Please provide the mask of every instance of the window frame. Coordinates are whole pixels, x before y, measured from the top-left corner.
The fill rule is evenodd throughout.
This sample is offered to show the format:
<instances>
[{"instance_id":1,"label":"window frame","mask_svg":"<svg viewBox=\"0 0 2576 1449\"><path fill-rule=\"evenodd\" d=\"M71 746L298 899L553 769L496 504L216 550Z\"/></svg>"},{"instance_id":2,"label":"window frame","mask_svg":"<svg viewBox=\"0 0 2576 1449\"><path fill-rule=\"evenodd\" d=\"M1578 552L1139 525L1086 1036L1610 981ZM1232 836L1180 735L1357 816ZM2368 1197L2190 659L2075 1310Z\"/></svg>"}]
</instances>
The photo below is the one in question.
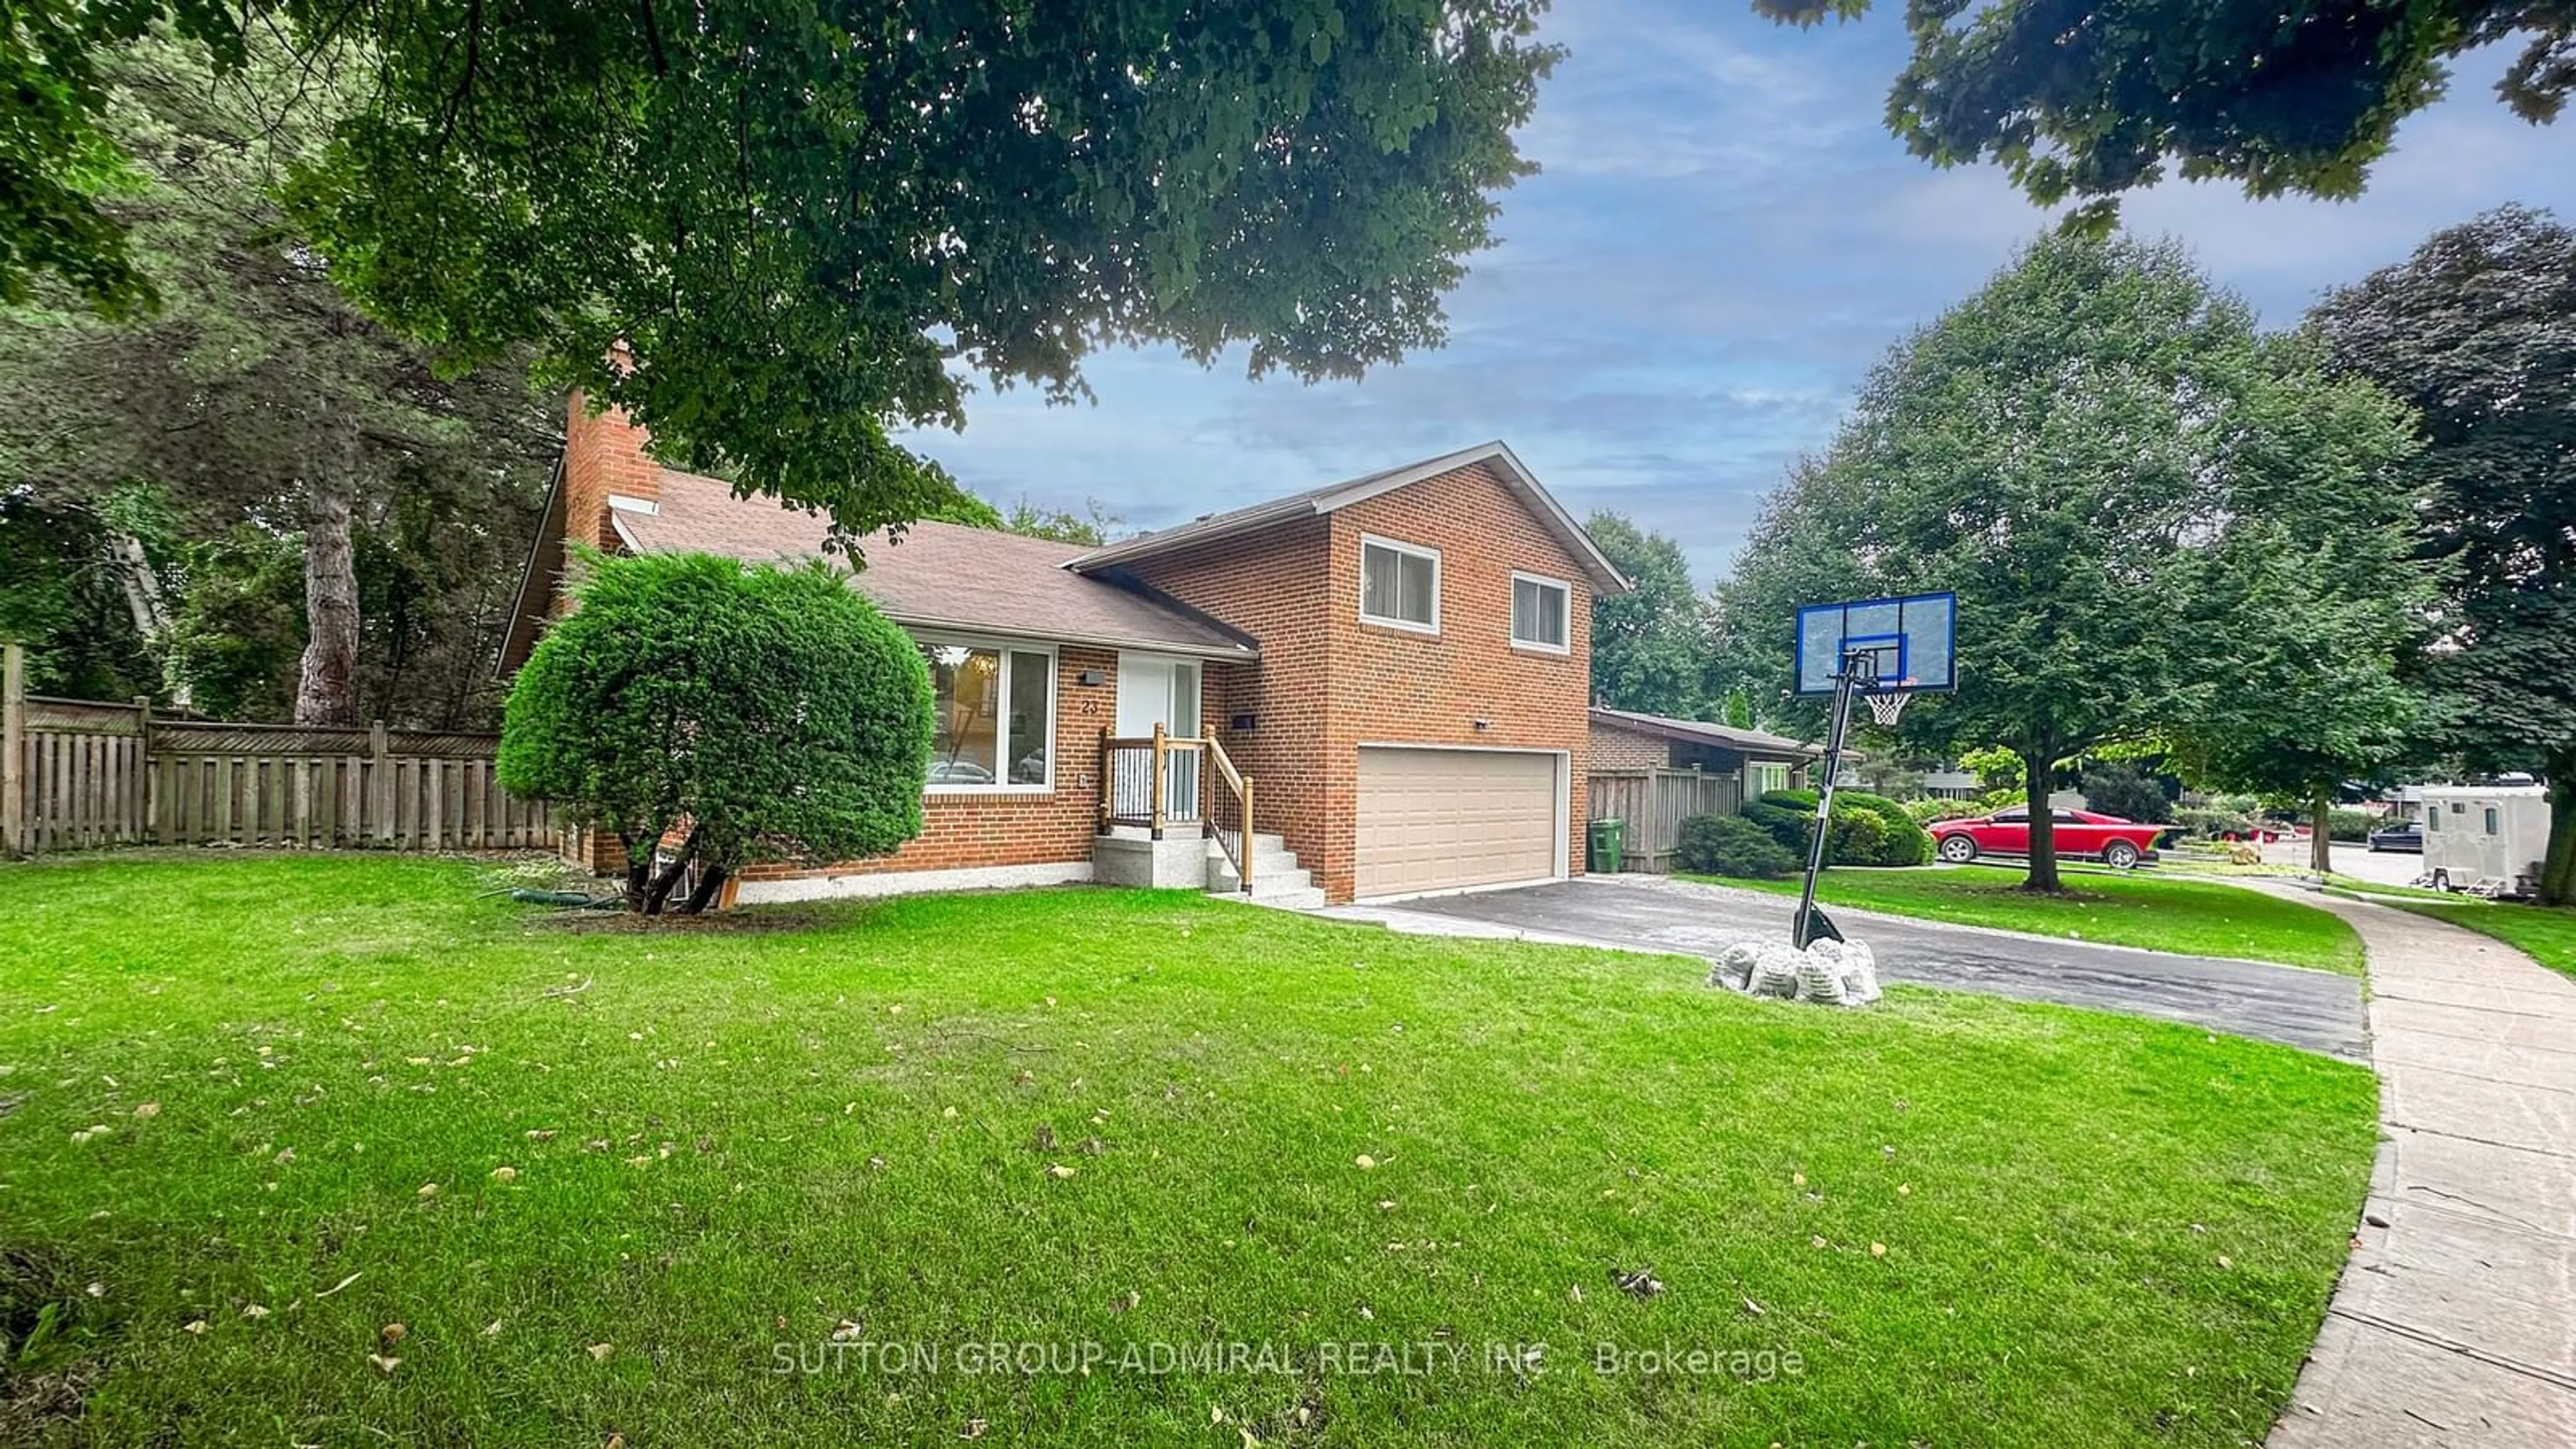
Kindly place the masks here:
<instances>
[{"instance_id":1,"label":"window frame","mask_svg":"<svg viewBox=\"0 0 2576 1449\"><path fill-rule=\"evenodd\" d=\"M1362 624L1429 636L1437 636L1441 633L1443 566L1440 550L1435 547L1409 543L1373 534L1361 533L1358 581L1357 617ZM1427 559L1431 565L1431 616L1427 623L1371 613L1368 603L1367 553L1373 546L1399 555ZM1399 562L1396 593L1401 604L1401 566Z\"/></svg>"},{"instance_id":2,"label":"window frame","mask_svg":"<svg viewBox=\"0 0 2576 1449\"><path fill-rule=\"evenodd\" d=\"M989 783L959 783L925 782L924 797L985 796L1035 796L1051 794L1055 790L1056 734L1060 719L1061 661L1056 643L1023 641L967 634L933 633L910 635L918 648L955 647L996 652L999 663L995 684L999 708L995 738L997 779ZM1048 738L1046 742L1046 779L1042 782L1018 782L1006 778L1015 753L1008 723L1014 653L1046 658ZM937 763L935 738L933 763Z\"/></svg>"},{"instance_id":3,"label":"window frame","mask_svg":"<svg viewBox=\"0 0 2576 1449\"><path fill-rule=\"evenodd\" d=\"M1563 656L1570 655L1573 632L1572 587L1568 581L1521 570L1510 571L1511 597L1507 604L1507 637L1511 647L1517 650ZM1552 644L1540 639L1521 637L1517 632L1518 617L1517 606L1518 587L1524 583L1536 584L1541 588L1555 590L1562 601L1561 615L1565 636L1565 642Z\"/></svg>"}]
</instances>

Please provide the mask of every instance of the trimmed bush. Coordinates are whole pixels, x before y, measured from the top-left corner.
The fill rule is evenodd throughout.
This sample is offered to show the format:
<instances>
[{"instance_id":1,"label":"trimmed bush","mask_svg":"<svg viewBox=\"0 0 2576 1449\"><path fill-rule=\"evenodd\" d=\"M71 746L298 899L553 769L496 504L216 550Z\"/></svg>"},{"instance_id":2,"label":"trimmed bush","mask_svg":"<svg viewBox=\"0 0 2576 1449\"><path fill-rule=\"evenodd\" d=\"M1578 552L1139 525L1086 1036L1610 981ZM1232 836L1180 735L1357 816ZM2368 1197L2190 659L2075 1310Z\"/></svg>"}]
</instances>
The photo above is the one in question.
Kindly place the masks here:
<instances>
[{"instance_id":1,"label":"trimmed bush","mask_svg":"<svg viewBox=\"0 0 2576 1449\"><path fill-rule=\"evenodd\" d=\"M1747 879L1776 879L1798 872L1804 861L1785 848L1762 827L1741 816L1693 816L1682 823L1675 860L1682 871Z\"/></svg>"},{"instance_id":2,"label":"trimmed bush","mask_svg":"<svg viewBox=\"0 0 2576 1449\"><path fill-rule=\"evenodd\" d=\"M697 883L677 909L701 911L725 877L756 859L824 862L887 854L919 833L933 722L928 666L911 640L827 567L755 568L707 554L593 558L574 612L554 625L520 672L507 703L496 773L512 793L554 800L577 824L614 833L626 849L629 909L655 914L693 865ZM675 829L684 831L667 865L655 870L656 849Z\"/></svg>"},{"instance_id":3,"label":"trimmed bush","mask_svg":"<svg viewBox=\"0 0 2576 1449\"><path fill-rule=\"evenodd\" d=\"M2191 835L2204 838L2215 838L2231 834L2242 837L2251 833L2257 821L2252 813L2224 808L2200 807L2184 807L2174 812L2176 822Z\"/></svg>"},{"instance_id":4,"label":"trimmed bush","mask_svg":"<svg viewBox=\"0 0 2576 1449\"><path fill-rule=\"evenodd\" d=\"M1933 856L1932 837L1899 802L1859 790L1837 791L1827 853L1828 864L1876 866L1913 866L1927 863ZM1743 817L1761 826L1803 862L1818 798L1813 790L1769 791L1744 809Z\"/></svg>"},{"instance_id":5,"label":"trimmed bush","mask_svg":"<svg viewBox=\"0 0 2576 1449\"><path fill-rule=\"evenodd\" d=\"M2363 843L2375 823L2375 817L2363 810L2336 808L2329 812L2329 835L2334 842Z\"/></svg>"},{"instance_id":6,"label":"trimmed bush","mask_svg":"<svg viewBox=\"0 0 2576 1449\"><path fill-rule=\"evenodd\" d=\"M1927 798L1906 802L1905 807L1908 814L1916 823L1926 825L1943 820L1962 819L1986 813L1975 801L1956 799Z\"/></svg>"},{"instance_id":7,"label":"trimmed bush","mask_svg":"<svg viewBox=\"0 0 2576 1449\"><path fill-rule=\"evenodd\" d=\"M2174 820L2173 804L2159 780L2141 773L2125 761L2085 773L2079 786L2091 810L2142 823L2168 823Z\"/></svg>"}]
</instances>

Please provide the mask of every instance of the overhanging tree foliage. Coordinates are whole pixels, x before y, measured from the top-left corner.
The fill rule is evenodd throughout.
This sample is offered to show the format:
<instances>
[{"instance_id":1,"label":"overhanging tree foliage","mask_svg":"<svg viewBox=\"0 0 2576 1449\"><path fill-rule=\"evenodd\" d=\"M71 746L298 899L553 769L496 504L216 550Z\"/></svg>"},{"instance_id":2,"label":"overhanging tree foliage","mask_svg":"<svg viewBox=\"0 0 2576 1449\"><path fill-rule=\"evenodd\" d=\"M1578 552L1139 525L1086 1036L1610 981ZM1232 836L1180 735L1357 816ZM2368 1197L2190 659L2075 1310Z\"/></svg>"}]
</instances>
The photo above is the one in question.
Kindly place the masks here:
<instances>
[{"instance_id":1,"label":"overhanging tree foliage","mask_svg":"<svg viewBox=\"0 0 2576 1449\"><path fill-rule=\"evenodd\" d=\"M2446 702L2433 741L2478 769L2546 771L2551 784L2552 826L2540 890L2550 903L2576 903L2576 231L2543 212L2509 206L2437 234L2409 259L2328 296L2310 319L2338 364L2373 381L2418 410L2424 445L2407 474L2421 513L2423 552L2442 567L2436 647L2424 656L2424 683Z\"/></svg>"},{"instance_id":2,"label":"overhanging tree foliage","mask_svg":"<svg viewBox=\"0 0 2576 1449\"><path fill-rule=\"evenodd\" d=\"M2317 648L2310 610L2248 586L2305 577L2285 555L2307 548L2374 554L2391 546L2381 512L2353 511L2354 496L2407 451L2402 411L2364 383L2326 378L2311 351L2258 336L2247 307L2211 286L2176 246L2059 237L2038 240L1983 290L1901 345L1874 372L1826 456L1802 465L1766 506L1720 599L1727 658L1785 688L1798 603L1950 589L1959 593L1958 693L1920 698L1902 720L1907 742L1941 753L2000 743L2022 758L2032 818L2030 888L2059 888L2047 800L2056 761L2109 742L2155 737L2291 688L2277 661Z\"/></svg>"},{"instance_id":3,"label":"overhanging tree foliage","mask_svg":"<svg viewBox=\"0 0 2576 1449\"><path fill-rule=\"evenodd\" d=\"M2196 781L2219 788L2291 797L2307 804L2313 819L2311 866L2332 872L2330 816L2341 785L2385 771L2419 739L2423 700L2399 678L2401 667L2421 644L2435 597L2433 573L2417 556L2414 512L2403 469L2415 450L2409 419L2375 388L2317 387L2323 356L2309 339L2280 339L2272 349L2295 376L2300 393L2274 410L2279 429L2263 443L2277 453L2257 465L2298 485L2243 517L2210 545L2211 561L2197 615L2231 636L2226 655L2239 680L2169 732L2178 760Z\"/></svg>"},{"instance_id":4,"label":"overhanging tree foliage","mask_svg":"<svg viewBox=\"0 0 2576 1449\"><path fill-rule=\"evenodd\" d=\"M230 26L279 24L321 65L353 75L367 101L293 187L294 209L345 288L376 316L466 362L538 346L552 378L627 409L669 460L829 514L843 538L939 511L955 485L890 441L891 427L960 422L962 369L1070 394L1093 347L1160 340L1203 362L1239 346L1252 372L1347 377L1443 339L1442 296L1491 238L1492 194L1528 170L1511 140L1556 52L1530 39L1544 0L1258 0L1215 6L1164 0L964 6L939 0L822 8L804 0L568 5L549 0L255 0L237 10L186 0L108 6L122 28L182 6L190 32L237 52ZM96 204L115 153L89 90L49 89L50 142L0 160L46 185L53 248L0 255L69 280L102 305L131 295L123 250ZM32 20L71 63L123 34L71 0L33 0ZM632 345L631 372L604 361L619 341Z\"/></svg>"},{"instance_id":5,"label":"overhanging tree foliage","mask_svg":"<svg viewBox=\"0 0 2576 1449\"><path fill-rule=\"evenodd\" d=\"M23 504L0 528L53 544L52 569L104 581L132 605L108 620L118 652L150 662L111 697L147 691L232 717L352 724L372 715L444 728L487 727L498 706L489 681L515 573L560 439L558 406L528 388L523 367L500 365L444 376L427 353L367 319L339 294L322 259L300 243L268 189L327 136L341 98L323 86L294 91L301 72L273 43L252 48L242 70L221 81L191 48L152 38L117 54L100 72L107 130L132 159L130 180L107 205L127 236L127 260L160 300L150 315L110 321L71 306L33 303L0 310L0 489ZM72 646L39 636L40 659Z\"/></svg>"},{"instance_id":6,"label":"overhanging tree foliage","mask_svg":"<svg viewBox=\"0 0 2576 1449\"><path fill-rule=\"evenodd\" d=\"M2535 124L2556 119L2576 85L2576 5L2566 0L2299 0L2270 4L2211 3L2207 0L2119 0L2079 5L2060 0L1910 0L1905 11L1915 50L1889 94L1886 123L1915 154L1943 165L1994 160L2040 205L2081 198L2089 219L2107 219L2119 194L2175 175L2239 180L2257 197L2297 191L2341 199L2361 193L2369 166L2388 151L2397 123L2441 96L2452 58L2498 41L2523 47L2497 90L2514 112ZM1757 10L1801 25L1864 13L1873 0L1754 0Z\"/></svg>"},{"instance_id":7,"label":"overhanging tree foliage","mask_svg":"<svg viewBox=\"0 0 2576 1449\"><path fill-rule=\"evenodd\" d=\"M503 784L517 795L555 800L578 823L616 835L628 858L625 892L630 910L657 915L693 867L697 881L677 909L693 915L714 900L724 879L756 860L834 861L886 854L919 833L933 722L928 667L913 642L828 567L756 568L705 554L588 559L576 609L541 640L511 689L496 769ZM677 827L685 831L669 862L655 866L656 845Z\"/></svg>"},{"instance_id":8,"label":"overhanging tree foliage","mask_svg":"<svg viewBox=\"0 0 2576 1449\"><path fill-rule=\"evenodd\" d=\"M1704 708L1705 613L1679 544L1663 534L1643 531L1622 514L1598 510L1585 523L1589 537L1635 587L1629 593L1595 599L1592 616L1591 673L1594 701L1610 707L1680 718L1695 718Z\"/></svg>"}]
</instances>

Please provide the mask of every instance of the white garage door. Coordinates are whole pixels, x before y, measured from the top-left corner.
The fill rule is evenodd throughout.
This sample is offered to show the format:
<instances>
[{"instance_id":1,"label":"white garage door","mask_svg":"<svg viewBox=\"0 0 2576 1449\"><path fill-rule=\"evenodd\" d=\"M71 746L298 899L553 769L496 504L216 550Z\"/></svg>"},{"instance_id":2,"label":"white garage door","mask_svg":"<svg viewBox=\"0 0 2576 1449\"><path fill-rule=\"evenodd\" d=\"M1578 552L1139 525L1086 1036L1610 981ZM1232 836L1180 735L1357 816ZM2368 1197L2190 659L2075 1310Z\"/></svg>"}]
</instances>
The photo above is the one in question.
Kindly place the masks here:
<instances>
[{"instance_id":1,"label":"white garage door","mask_svg":"<svg viewBox=\"0 0 2576 1449\"><path fill-rule=\"evenodd\" d=\"M1556 872L1559 816L1558 757L1553 754L1424 748L1364 747L1359 752L1357 820L1356 895L1365 897L1548 878Z\"/></svg>"}]
</instances>

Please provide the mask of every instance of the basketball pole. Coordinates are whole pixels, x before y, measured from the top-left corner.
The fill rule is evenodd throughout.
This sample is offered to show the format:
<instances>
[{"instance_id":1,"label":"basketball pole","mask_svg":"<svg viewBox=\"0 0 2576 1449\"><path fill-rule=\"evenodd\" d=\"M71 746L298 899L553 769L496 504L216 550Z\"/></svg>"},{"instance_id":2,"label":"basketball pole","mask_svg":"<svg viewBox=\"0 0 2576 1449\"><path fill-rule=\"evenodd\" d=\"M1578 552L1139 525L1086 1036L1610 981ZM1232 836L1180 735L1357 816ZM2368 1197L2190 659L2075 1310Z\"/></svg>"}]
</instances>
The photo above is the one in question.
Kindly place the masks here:
<instances>
[{"instance_id":1,"label":"basketball pole","mask_svg":"<svg viewBox=\"0 0 2576 1449\"><path fill-rule=\"evenodd\" d=\"M1819 938L1840 942L1845 939L1816 903L1818 879L1825 862L1830 826L1830 807L1849 726L1852 700L1856 691L1858 665L1866 656L1856 650L1844 654L1835 675L1836 684L1818 799L1798 913L1793 923L1792 945L1801 951Z\"/></svg>"}]
</instances>

